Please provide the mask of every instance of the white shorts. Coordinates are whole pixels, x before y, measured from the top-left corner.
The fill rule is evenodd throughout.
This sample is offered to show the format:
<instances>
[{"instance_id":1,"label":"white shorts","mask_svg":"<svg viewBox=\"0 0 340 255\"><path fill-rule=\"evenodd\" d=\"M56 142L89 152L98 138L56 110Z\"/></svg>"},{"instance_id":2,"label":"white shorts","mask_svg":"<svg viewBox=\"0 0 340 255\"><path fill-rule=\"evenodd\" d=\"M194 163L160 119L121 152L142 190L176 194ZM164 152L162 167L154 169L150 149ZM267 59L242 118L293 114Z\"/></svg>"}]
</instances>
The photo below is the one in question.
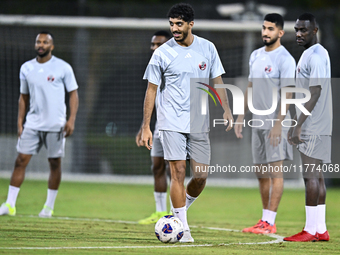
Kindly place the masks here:
<instances>
[{"instance_id":1,"label":"white shorts","mask_svg":"<svg viewBox=\"0 0 340 255\"><path fill-rule=\"evenodd\" d=\"M198 133L181 133L172 131L162 130L160 132L160 139L163 146L164 152L164 160L181 160L192 159L199 163L209 165L210 163L211 154L209 134L208 132Z\"/></svg>"},{"instance_id":2,"label":"white shorts","mask_svg":"<svg viewBox=\"0 0 340 255\"><path fill-rule=\"evenodd\" d=\"M261 129L253 128L252 131L252 146L253 164L265 164L285 160L293 160L293 150L292 146L288 143L287 138L287 131L282 131L280 144L274 148L270 143L270 139L268 137L270 130Z\"/></svg>"},{"instance_id":3,"label":"white shorts","mask_svg":"<svg viewBox=\"0 0 340 255\"><path fill-rule=\"evenodd\" d=\"M301 135L300 138L305 142L298 145L297 144L297 149L302 153L311 158L318 159L322 161L322 163L331 163L331 136L323 135Z\"/></svg>"},{"instance_id":4,"label":"white shorts","mask_svg":"<svg viewBox=\"0 0 340 255\"><path fill-rule=\"evenodd\" d=\"M47 151L48 158L57 158L64 157L65 140L62 128L60 132L48 132L33 130L28 128L24 128L20 138L18 140L16 148L19 153L30 155L34 155L38 153L43 145L46 147Z\"/></svg>"}]
</instances>

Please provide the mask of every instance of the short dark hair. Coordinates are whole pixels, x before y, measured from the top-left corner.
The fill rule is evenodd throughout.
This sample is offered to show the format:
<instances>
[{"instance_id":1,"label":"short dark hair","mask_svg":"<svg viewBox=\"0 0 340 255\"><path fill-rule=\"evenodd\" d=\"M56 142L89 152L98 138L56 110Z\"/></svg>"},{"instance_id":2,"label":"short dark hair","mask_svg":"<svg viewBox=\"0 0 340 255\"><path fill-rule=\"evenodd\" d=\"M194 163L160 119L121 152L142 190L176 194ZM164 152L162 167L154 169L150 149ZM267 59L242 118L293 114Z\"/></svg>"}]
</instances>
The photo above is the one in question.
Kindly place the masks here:
<instances>
[{"instance_id":1,"label":"short dark hair","mask_svg":"<svg viewBox=\"0 0 340 255\"><path fill-rule=\"evenodd\" d=\"M173 5L169 11L167 16L169 17L167 18L178 18L183 20L184 21L189 23L190 22L194 20L194 11L191 5L186 3L179 3L174 5Z\"/></svg>"},{"instance_id":2,"label":"short dark hair","mask_svg":"<svg viewBox=\"0 0 340 255\"><path fill-rule=\"evenodd\" d=\"M163 36L167 38L165 39L170 39L171 37L170 33L164 30L161 30L156 32L155 31L154 36Z\"/></svg>"},{"instance_id":3,"label":"short dark hair","mask_svg":"<svg viewBox=\"0 0 340 255\"><path fill-rule=\"evenodd\" d=\"M51 36L52 40L54 40L54 37L52 33L46 30L44 30L40 32L39 31L38 35L41 34L46 34Z\"/></svg>"},{"instance_id":4,"label":"short dark hair","mask_svg":"<svg viewBox=\"0 0 340 255\"><path fill-rule=\"evenodd\" d=\"M271 14L267 14L264 18L264 20L270 22L275 23L276 26L282 29L284 28L284 22L283 18L280 14L276 13L269 13Z\"/></svg>"},{"instance_id":5,"label":"short dark hair","mask_svg":"<svg viewBox=\"0 0 340 255\"><path fill-rule=\"evenodd\" d=\"M304 13L298 17L299 20L303 20L307 21L305 20L311 21L309 22L315 26L316 26L317 22L316 24L316 19L314 15L310 13Z\"/></svg>"}]
</instances>

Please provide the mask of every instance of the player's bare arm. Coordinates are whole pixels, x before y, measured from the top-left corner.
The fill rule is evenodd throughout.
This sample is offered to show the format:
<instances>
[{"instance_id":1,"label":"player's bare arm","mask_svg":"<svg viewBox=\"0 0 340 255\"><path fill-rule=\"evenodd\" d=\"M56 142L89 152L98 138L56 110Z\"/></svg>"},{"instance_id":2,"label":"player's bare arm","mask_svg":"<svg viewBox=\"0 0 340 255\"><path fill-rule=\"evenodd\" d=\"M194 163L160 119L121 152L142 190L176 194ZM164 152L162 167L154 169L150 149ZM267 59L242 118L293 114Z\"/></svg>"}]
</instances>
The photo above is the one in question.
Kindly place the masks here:
<instances>
[{"instance_id":1,"label":"player's bare arm","mask_svg":"<svg viewBox=\"0 0 340 255\"><path fill-rule=\"evenodd\" d=\"M275 147L279 145L281 143L282 137L282 127L281 122L284 120L287 113L290 105L288 103L286 106L286 112L284 113L281 112L281 101L280 99L278 103L279 111L277 117L276 115L276 120L273 126L268 135L268 138L270 138L270 144ZM290 91L289 93L286 93L286 97L287 99L291 99L293 95Z\"/></svg>"},{"instance_id":2,"label":"player's bare arm","mask_svg":"<svg viewBox=\"0 0 340 255\"><path fill-rule=\"evenodd\" d=\"M17 119L18 137L22 136L21 135L23 130L23 124L24 120L28 107L30 97L29 94L20 94L18 106L18 121Z\"/></svg>"},{"instance_id":3,"label":"player's bare arm","mask_svg":"<svg viewBox=\"0 0 340 255\"><path fill-rule=\"evenodd\" d=\"M291 142L295 145L305 142L300 138L301 132L301 128L303 123L304 123L308 116L301 113L298 120L297 119L297 124L294 128L291 136ZM309 88L311 93L311 99L303 106L308 110L306 111L312 112L320 96L321 92L321 86L319 85L317 86L313 86Z\"/></svg>"},{"instance_id":4,"label":"player's bare arm","mask_svg":"<svg viewBox=\"0 0 340 255\"><path fill-rule=\"evenodd\" d=\"M236 120L236 121L234 125L234 130L236 137L242 139L243 137L242 132L243 128L243 124L236 124L239 123L243 123L244 119L244 115L239 115ZM245 115L248 111L248 99L247 101L248 93L248 88L251 87L252 87L252 82L249 82L246 90L244 96L244 113Z\"/></svg>"},{"instance_id":5,"label":"player's bare arm","mask_svg":"<svg viewBox=\"0 0 340 255\"><path fill-rule=\"evenodd\" d=\"M144 112L142 128L142 138L143 146L147 147L150 150L152 147L152 134L150 128L150 124L152 113L154 108L156 95L158 86L152 83L148 82L148 86L145 97L144 102Z\"/></svg>"},{"instance_id":6,"label":"player's bare arm","mask_svg":"<svg viewBox=\"0 0 340 255\"><path fill-rule=\"evenodd\" d=\"M73 131L74 131L76 115L78 110L79 103L78 94L77 90L72 90L74 91L69 92L69 102L70 112L70 116L64 127L65 137L72 135Z\"/></svg>"},{"instance_id":7,"label":"player's bare arm","mask_svg":"<svg viewBox=\"0 0 340 255\"><path fill-rule=\"evenodd\" d=\"M228 121L228 126L226 130L226 132L230 131L232 129L232 125L229 123L233 123L233 118L229 105L227 94L225 89L223 88L217 88L216 90L219 95L221 99L222 105L223 111L224 109L223 119ZM219 76L213 79L213 84L223 84L223 81L221 76Z\"/></svg>"}]
</instances>

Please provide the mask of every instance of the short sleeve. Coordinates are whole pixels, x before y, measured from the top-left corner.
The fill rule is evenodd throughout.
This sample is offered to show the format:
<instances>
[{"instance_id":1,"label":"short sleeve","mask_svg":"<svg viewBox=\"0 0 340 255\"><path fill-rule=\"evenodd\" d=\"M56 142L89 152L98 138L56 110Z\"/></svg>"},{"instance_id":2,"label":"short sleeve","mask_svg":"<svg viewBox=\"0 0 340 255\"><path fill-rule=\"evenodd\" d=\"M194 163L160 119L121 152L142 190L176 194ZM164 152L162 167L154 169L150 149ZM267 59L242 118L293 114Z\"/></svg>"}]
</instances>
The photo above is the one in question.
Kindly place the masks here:
<instances>
[{"instance_id":1,"label":"short sleeve","mask_svg":"<svg viewBox=\"0 0 340 255\"><path fill-rule=\"evenodd\" d=\"M312 54L309 61L310 65L310 80L309 87L321 85L319 86L324 87L324 83L326 82L327 74L327 66L324 60L317 54Z\"/></svg>"},{"instance_id":2,"label":"short sleeve","mask_svg":"<svg viewBox=\"0 0 340 255\"><path fill-rule=\"evenodd\" d=\"M253 76L252 67L254 60L255 56L255 52L252 52L252 53L249 59L249 73L248 80L249 82L253 82Z\"/></svg>"},{"instance_id":3,"label":"short sleeve","mask_svg":"<svg viewBox=\"0 0 340 255\"><path fill-rule=\"evenodd\" d=\"M211 45L211 65L210 74L210 78L213 79L219 76L220 76L225 73L225 71L222 64L216 48L214 44L212 42Z\"/></svg>"},{"instance_id":4,"label":"short sleeve","mask_svg":"<svg viewBox=\"0 0 340 255\"><path fill-rule=\"evenodd\" d=\"M289 86L295 86L295 79L296 63L294 59L294 58L289 55L283 58L282 59L280 69L280 86L281 88Z\"/></svg>"},{"instance_id":5,"label":"short sleeve","mask_svg":"<svg viewBox=\"0 0 340 255\"><path fill-rule=\"evenodd\" d=\"M68 63L65 68L64 79L64 84L67 91L68 92L74 91L74 90L78 89L78 87L74 73L72 68Z\"/></svg>"},{"instance_id":6,"label":"short sleeve","mask_svg":"<svg viewBox=\"0 0 340 255\"><path fill-rule=\"evenodd\" d=\"M160 51L157 49L153 54L147 66L146 70L144 74L143 79L147 80L151 83L156 84L154 85L160 86L162 82L162 61L163 63L162 56L161 51Z\"/></svg>"},{"instance_id":7,"label":"short sleeve","mask_svg":"<svg viewBox=\"0 0 340 255\"><path fill-rule=\"evenodd\" d=\"M20 73L19 72L20 84L20 93L23 94L29 94L29 90L28 85L26 78L25 72L24 70L24 66L21 66Z\"/></svg>"}]
</instances>

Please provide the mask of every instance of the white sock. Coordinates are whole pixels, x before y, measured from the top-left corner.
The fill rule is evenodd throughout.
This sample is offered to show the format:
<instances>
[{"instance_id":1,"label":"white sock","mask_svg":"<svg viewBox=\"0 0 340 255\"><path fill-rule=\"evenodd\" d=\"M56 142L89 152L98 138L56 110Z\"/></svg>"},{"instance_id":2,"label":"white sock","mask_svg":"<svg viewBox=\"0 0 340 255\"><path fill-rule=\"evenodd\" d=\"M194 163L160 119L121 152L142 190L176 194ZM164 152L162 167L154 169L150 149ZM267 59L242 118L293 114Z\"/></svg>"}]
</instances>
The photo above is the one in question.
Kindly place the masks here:
<instances>
[{"instance_id":1,"label":"white sock","mask_svg":"<svg viewBox=\"0 0 340 255\"><path fill-rule=\"evenodd\" d=\"M198 197L193 197L186 193L186 209L188 210L191 205L197 198Z\"/></svg>"},{"instance_id":2,"label":"white sock","mask_svg":"<svg viewBox=\"0 0 340 255\"><path fill-rule=\"evenodd\" d=\"M20 190L20 188L13 186L9 185L8 194L7 198L6 203L9 203L11 207L15 207L16 202L18 194Z\"/></svg>"},{"instance_id":3,"label":"white sock","mask_svg":"<svg viewBox=\"0 0 340 255\"><path fill-rule=\"evenodd\" d=\"M167 193L165 192L154 192L154 196L156 205L156 212L163 212L167 211Z\"/></svg>"},{"instance_id":4,"label":"white sock","mask_svg":"<svg viewBox=\"0 0 340 255\"><path fill-rule=\"evenodd\" d=\"M267 214L268 218L266 221L272 226L275 224L275 217L276 219L277 212L271 211L272 210L267 210Z\"/></svg>"},{"instance_id":5,"label":"white sock","mask_svg":"<svg viewBox=\"0 0 340 255\"><path fill-rule=\"evenodd\" d=\"M320 205L317 205L317 221L316 232L319 232L317 233L322 234L327 231L325 219L326 217L326 205L324 204Z\"/></svg>"},{"instance_id":6,"label":"white sock","mask_svg":"<svg viewBox=\"0 0 340 255\"><path fill-rule=\"evenodd\" d=\"M316 233L317 219L316 221L317 213L317 206L305 206L306 214L306 221L304 229L307 232L312 235L315 235Z\"/></svg>"},{"instance_id":7,"label":"white sock","mask_svg":"<svg viewBox=\"0 0 340 255\"><path fill-rule=\"evenodd\" d=\"M58 191L59 190L55 190L49 189L47 191L47 198L45 204L47 206L53 210L54 209L54 205L55 201Z\"/></svg>"},{"instance_id":8,"label":"white sock","mask_svg":"<svg viewBox=\"0 0 340 255\"><path fill-rule=\"evenodd\" d=\"M262 216L261 220L263 221L267 221L268 219L268 211L270 210L264 209L262 211Z\"/></svg>"},{"instance_id":9,"label":"white sock","mask_svg":"<svg viewBox=\"0 0 340 255\"><path fill-rule=\"evenodd\" d=\"M182 222L183 224L184 230L189 230L189 227L187 221L187 215L186 206L179 208L174 208L174 216L179 218Z\"/></svg>"}]
</instances>

